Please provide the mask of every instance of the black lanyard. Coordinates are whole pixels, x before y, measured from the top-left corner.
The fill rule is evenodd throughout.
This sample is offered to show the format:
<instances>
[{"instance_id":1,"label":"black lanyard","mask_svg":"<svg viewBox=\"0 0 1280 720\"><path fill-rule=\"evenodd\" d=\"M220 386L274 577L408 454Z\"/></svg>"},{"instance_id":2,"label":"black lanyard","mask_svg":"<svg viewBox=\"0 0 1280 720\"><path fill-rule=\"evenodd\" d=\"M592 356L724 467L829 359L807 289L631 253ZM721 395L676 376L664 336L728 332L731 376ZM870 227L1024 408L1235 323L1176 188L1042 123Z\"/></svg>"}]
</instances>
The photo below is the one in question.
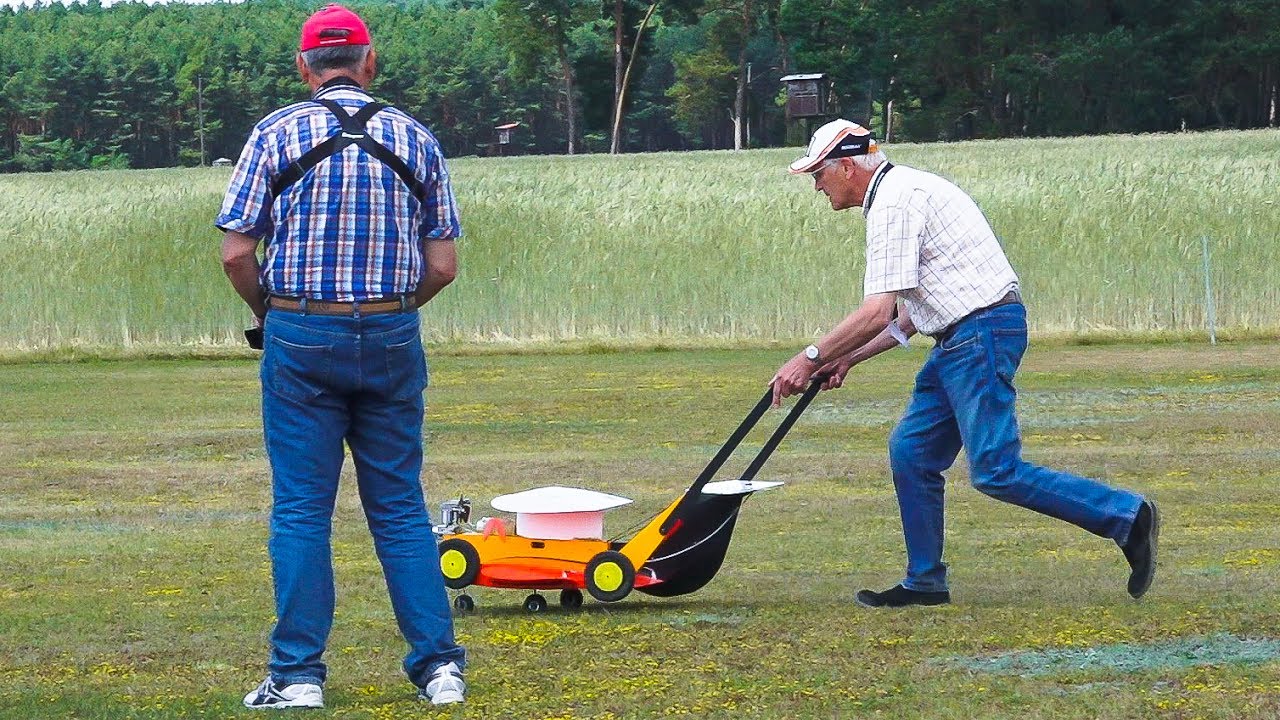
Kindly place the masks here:
<instances>
[{"instance_id":1,"label":"black lanyard","mask_svg":"<svg viewBox=\"0 0 1280 720\"><path fill-rule=\"evenodd\" d=\"M871 185L867 195L867 199L864 205L864 213L870 210L875 198L876 193L881 182L890 170L894 167L891 162L886 161L881 171L877 175Z\"/></svg>"}]
</instances>

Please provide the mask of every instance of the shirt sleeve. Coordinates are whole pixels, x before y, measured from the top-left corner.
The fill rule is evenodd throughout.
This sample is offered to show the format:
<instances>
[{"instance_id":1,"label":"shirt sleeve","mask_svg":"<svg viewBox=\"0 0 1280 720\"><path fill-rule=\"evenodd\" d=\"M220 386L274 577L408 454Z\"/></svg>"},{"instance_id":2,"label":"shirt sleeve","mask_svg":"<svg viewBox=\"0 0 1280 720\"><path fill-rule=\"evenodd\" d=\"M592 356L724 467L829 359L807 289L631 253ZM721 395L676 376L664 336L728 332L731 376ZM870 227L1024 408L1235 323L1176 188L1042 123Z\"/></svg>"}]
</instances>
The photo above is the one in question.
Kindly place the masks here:
<instances>
[{"instance_id":1,"label":"shirt sleeve","mask_svg":"<svg viewBox=\"0 0 1280 720\"><path fill-rule=\"evenodd\" d=\"M874 209L867 216L867 229L866 267L864 277L864 296L911 289L919 286L919 266L920 244L926 220L919 211L904 204Z\"/></svg>"},{"instance_id":2,"label":"shirt sleeve","mask_svg":"<svg viewBox=\"0 0 1280 720\"><path fill-rule=\"evenodd\" d=\"M255 128L245 145L235 168L218 216L215 220L215 226L224 231L235 231L259 239L271 231L272 226L271 209L273 200L270 189L274 170L265 140L260 128Z\"/></svg>"},{"instance_id":3,"label":"shirt sleeve","mask_svg":"<svg viewBox=\"0 0 1280 720\"><path fill-rule=\"evenodd\" d=\"M445 160L437 144L432 143L428 151L428 176L426 180L429 190L426 194L425 203L421 210L422 220L419 233L422 240L456 240L462 236L457 206Z\"/></svg>"}]
</instances>

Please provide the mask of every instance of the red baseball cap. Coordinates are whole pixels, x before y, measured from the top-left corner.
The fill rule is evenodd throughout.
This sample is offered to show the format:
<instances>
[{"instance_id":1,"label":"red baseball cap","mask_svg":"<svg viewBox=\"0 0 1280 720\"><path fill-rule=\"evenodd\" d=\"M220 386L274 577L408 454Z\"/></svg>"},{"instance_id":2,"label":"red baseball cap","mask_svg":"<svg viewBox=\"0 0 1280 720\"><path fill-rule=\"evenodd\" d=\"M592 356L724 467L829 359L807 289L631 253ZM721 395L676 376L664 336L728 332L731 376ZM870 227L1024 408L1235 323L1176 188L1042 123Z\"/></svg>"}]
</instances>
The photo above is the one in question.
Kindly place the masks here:
<instances>
[{"instance_id":1,"label":"red baseball cap","mask_svg":"<svg viewBox=\"0 0 1280 720\"><path fill-rule=\"evenodd\" d=\"M370 45L371 41L367 27L359 16L343 6L334 3L326 6L316 12L305 21L301 31L300 52L322 47L361 45Z\"/></svg>"}]
</instances>

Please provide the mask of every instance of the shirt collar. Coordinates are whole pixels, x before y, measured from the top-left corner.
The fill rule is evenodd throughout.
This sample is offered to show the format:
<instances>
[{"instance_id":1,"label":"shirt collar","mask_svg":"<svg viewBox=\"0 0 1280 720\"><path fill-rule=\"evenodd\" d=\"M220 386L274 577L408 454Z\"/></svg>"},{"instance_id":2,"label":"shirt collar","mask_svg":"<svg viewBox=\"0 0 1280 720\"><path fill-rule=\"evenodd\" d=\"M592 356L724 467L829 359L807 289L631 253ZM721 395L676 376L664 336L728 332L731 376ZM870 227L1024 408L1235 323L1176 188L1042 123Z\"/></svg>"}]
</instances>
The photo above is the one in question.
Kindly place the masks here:
<instances>
[{"instance_id":1,"label":"shirt collar","mask_svg":"<svg viewBox=\"0 0 1280 720\"><path fill-rule=\"evenodd\" d=\"M369 94L353 79L346 76L337 76L327 81L316 90L312 97L313 100L318 98L334 90L340 89L353 91L365 95Z\"/></svg>"},{"instance_id":2,"label":"shirt collar","mask_svg":"<svg viewBox=\"0 0 1280 720\"><path fill-rule=\"evenodd\" d=\"M874 199L876 192L881 181L889 169L893 167L890 162L886 161L879 165L873 174L870 180L862 202L862 207L864 218L869 212L871 203Z\"/></svg>"}]
</instances>

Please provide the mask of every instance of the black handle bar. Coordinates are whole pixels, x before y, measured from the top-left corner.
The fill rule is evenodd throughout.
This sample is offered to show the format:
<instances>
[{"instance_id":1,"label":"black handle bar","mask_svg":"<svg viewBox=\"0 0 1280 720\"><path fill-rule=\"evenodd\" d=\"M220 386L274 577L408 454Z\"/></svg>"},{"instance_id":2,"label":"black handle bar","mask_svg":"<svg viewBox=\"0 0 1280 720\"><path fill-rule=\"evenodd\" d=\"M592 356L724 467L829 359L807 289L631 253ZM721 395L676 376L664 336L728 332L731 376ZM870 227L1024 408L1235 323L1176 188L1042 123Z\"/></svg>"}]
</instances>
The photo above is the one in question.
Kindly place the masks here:
<instances>
[{"instance_id":1,"label":"black handle bar","mask_svg":"<svg viewBox=\"0 0 1280 720\"><path fill-rule=\"evenodd\" d=\"M805 391L756 456L740 478L743 481L749 481L753 479L798 419L820 390L822 385L826 377L813 380Z\"/></svg>"},{"instance_id":2,"label":"black handle bar","mask_svg":"<svg viewBox=\"0 0 1280 720\"><path fill-rule=\"evenodd\" d=\"M685 496L699 492L715 475L772 404L773 390L771 385L764 394L687 490ZM748 481L754 477L820 390L826 376L812 380L805 391L753 460L740 479ZM677 518L678 513L673 511L659 531L667 534Z\"/></svg>"}]
</instances>

